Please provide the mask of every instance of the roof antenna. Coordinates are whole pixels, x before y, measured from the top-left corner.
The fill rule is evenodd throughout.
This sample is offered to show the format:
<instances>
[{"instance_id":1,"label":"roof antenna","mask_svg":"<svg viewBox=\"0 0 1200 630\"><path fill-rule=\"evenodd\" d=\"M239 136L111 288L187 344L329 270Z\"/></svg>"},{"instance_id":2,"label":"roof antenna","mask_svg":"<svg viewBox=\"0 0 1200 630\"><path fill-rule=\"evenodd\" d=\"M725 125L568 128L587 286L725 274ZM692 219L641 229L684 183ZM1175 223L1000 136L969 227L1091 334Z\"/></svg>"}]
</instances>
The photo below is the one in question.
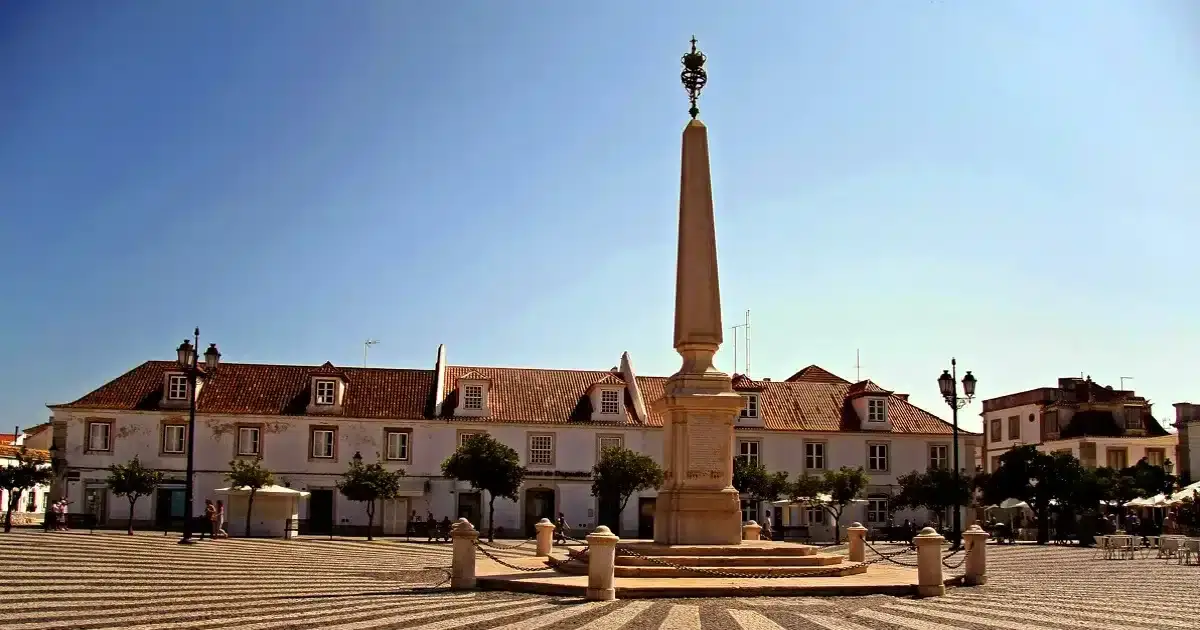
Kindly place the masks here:
<instances>
[{"instance_id":1,"label":"roof antenna","mask_svg":"<svg viewBox=\"0 0 1200 630\"><path fill-rule=\"evenodd\" d=\"M363 367L367 368L368 351L370 347L379 343L379 341L374 339L369 339L364 342L364 352Z\"/></svg>"},{"instance_id":2,"label":"roof antenna","mask_svg":"<svg viewBox=\"0 0 1200 630\"><path fill-rule=\"evenodd\" d=\"M856 361L855 365L856 373L856 382L861 382L861 372L860 351L856 348Z\"/></svg>"},{"instance_id":3,"label":"roof antenna","mask_svg":"<svg viewBox=\"0 0 1200 630\"><path fill-rule=\"evenodd\" d=\"M749 359L750 325L750 311L747 309L745 323L730 327L734 332L734 356L733 360L734 366L733 370L736 374L738 367L738 343L737 341L739 329L744 329L743 336L745 351L744 369L743 374L748 376L750 364Z\"/></svg>"}]
</instances>

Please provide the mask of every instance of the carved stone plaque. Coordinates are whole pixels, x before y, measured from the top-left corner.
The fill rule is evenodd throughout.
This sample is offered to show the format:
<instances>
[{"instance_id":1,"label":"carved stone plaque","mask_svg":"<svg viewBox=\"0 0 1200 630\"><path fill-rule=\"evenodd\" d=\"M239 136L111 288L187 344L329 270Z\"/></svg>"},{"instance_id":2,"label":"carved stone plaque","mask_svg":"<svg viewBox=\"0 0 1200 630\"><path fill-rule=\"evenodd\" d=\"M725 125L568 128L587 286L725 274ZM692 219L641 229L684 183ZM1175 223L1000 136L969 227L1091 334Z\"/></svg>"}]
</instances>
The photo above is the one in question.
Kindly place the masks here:
<instances>
[{"instance_id":1,"label":"carved stone plaque","mask_svg":"<svg viewBox=\"0 0 1200 630\"><path fill-rule=\"evenodd\" d=\"M688 479L712 479L719 478L722 470L727 467L730 458L728 428L721 424L711 424L708 417L694 417L689 419L687 427L688 435L687 449L688 457Z\"/></svg>"}]
</instances>

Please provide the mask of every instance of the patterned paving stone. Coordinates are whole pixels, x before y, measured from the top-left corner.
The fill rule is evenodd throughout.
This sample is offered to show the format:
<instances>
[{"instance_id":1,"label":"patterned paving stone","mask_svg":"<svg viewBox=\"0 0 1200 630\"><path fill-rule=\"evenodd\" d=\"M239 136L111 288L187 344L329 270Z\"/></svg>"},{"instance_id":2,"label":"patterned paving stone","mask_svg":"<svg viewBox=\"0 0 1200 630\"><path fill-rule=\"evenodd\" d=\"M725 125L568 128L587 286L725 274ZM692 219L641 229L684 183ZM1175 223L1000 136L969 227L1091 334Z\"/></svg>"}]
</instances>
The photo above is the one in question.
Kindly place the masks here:
<instances>
[{"instance_id":1,"label":"patterned paving stone","mask_svg":"<svg viewBox=\"0 0 1200 630\"><path fill-rule=\"evenodd\" d=\"M242 630L492 630L652 630L767 630L788 629L855 630L1132 630L1196 628L1200 612L1200 567L1153 559L1103 560L1087 549L1033 545L989 546L989 584L983 587L950 589L946 597L922 600L878 596L843 598L758 598L624 601L588 604L574 599L483 592L454 593L445 589L451 547L393 540L220 540L183 547L164 535L20 531L0 536L0 575L4 576L4 630L197 630L235 628ZM513 557L531 554L531 548L494 550L495 554Z\"/></svg>"}]
</instances>

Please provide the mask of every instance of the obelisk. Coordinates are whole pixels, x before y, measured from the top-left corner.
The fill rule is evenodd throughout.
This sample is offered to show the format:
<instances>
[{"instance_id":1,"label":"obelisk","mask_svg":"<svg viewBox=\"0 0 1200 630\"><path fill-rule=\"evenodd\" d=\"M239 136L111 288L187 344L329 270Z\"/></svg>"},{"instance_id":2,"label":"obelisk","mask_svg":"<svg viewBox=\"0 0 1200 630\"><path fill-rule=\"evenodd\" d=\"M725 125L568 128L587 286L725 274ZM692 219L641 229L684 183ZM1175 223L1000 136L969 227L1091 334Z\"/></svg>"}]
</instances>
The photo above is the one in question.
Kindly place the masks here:
<instances>
[{"instance_id":1,"label":"obelisk","mask_svg":"<svg viewBox=\"0 0 1200 630\"><path fill-rule=\"evenodd\" d=\"M655 404L665 418L664 453L665 483L658 493L654 525L655 543L671 545L702 545L739 544L741 540L741 512L738 491L732 487L734 421L743 404L741 396L733 391L730 376L717 370L712 361L723 339L714 219L706 126L698 119L697 99L708 78L703 67L707 58L698 50L693 36L691 51L683 56L682 80L689 95L691 119L684 128L682 142L674 346L682 358L682 366L665 384L666 395Z\"/></svg>"}]
</instances>

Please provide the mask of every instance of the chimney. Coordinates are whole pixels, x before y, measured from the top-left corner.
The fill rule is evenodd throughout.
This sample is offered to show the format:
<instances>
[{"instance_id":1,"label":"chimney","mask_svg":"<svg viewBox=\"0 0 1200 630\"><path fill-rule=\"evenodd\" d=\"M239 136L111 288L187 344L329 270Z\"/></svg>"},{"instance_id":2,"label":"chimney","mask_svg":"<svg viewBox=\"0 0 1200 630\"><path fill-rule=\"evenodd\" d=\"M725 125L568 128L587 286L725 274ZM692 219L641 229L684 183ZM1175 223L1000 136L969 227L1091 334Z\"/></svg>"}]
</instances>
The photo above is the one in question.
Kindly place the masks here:
<instances>
[{"instance_id":1,"label":"chimney","mask_svg":"<svg viewBox=\"0 0 1200 630\"><path fill-rule=\"evenodd\" d=\"M766 382L771 382L771 379L769 378L762 378L761 381Z\"/></svg>"},{"instance_id":2,"label":"chimney","mask_svg":"<svg viewBox=\"0 0 1200 630\"><path fill-rule=\"evenodd\" d=\"M903 401L907 402L909 398L909 394L905 393L906 394L896 394L894 395Z\"/></svg>"}]
</instances>

